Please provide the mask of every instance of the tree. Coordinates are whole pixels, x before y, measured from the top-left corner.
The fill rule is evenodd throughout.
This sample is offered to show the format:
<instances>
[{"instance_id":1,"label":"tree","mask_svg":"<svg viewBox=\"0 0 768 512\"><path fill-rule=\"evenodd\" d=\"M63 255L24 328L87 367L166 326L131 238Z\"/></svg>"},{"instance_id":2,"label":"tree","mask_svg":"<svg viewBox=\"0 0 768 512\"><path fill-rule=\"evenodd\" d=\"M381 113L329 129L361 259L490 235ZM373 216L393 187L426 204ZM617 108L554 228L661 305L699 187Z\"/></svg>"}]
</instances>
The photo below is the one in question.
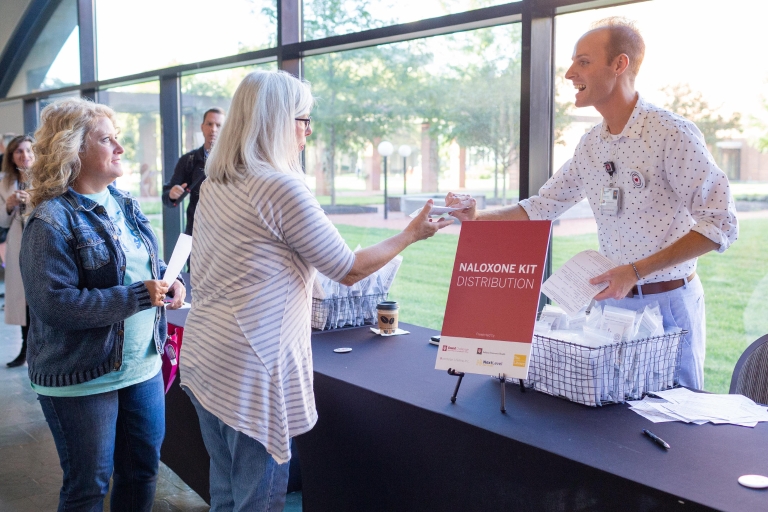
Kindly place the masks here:
<instances>
[{"instance_id":1,"label":"tree","mask_svg":"<svg viewBox=\"0 0 768 512\"><path fill-rule=\"evenodd\" d=\"M409 52L398 52L395 44L343 52L337 52L304 59L305 76L311 83L317 103L313 113L313 125L317 127L316 137L324 145L323 166L330 185L331 204L335 204L335 172L338 152L356 152L375 139L398 130L407 114L407 94L401 94L411 83L414 77L413 70L418 69L423 61ZM373 20L368 11L369 1L350 2L342 0L313 0L307 4L311 13L305 19L305 30L308 39L326 37L356 29L368 29L389 22Z\"/></svg>"},{"instance_id":2,"label":"tree","mask_svg":"<svg viewBox=\"0 0 768 512\"><path fill-rule=\"evenodd\" d=\"M728 119L717 113L718 108L711 107L700 92L694 92L688 84L674 84L661 89L668 97L664 107L681 116L695 123L704 136L705 142L711 148L717 141L722 133L728 131L741 132L741 113L733 113Z\"/></svg>"},{"instance_id":3,"label":"tree","mask_svg":"<svg viewBox=\"0 0 768 512\"><path fill-rule=\"evenodd\" d=\"M758 149L763 152L768 151L768 126L758 120L754 119L756 125L761 129L765 130L765 134L757 140L757 145ZM768 112L768 101L763 99L763 105L764 109Z\"/></svg>"}]
</instances>

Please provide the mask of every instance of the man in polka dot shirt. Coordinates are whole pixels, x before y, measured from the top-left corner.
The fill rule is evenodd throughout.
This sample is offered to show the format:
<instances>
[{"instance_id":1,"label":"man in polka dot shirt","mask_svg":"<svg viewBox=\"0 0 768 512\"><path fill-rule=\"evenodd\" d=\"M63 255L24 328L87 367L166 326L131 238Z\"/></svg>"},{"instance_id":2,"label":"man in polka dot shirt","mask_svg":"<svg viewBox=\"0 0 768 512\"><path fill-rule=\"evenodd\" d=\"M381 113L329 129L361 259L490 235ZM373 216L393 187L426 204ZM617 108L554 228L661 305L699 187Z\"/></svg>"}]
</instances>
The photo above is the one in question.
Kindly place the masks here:
<instances>
[{"instance_id":1,"label":"man in polka dot shirt","mask_svg":"<svg viewBox=\"0 0 768 512\"><path fill-rule=\"evenodd\" d=\"M609 18L599 22L577 42L566 77L576 88L576 107L594 106L605 119L581 139L572 158L540 189L539 194L508 208L478 212L470 195L448 193L445 205L465 208L451 214L462 220L502 220L555 219L570 207L587 197L597 220L600 251L618 266L592 280L593 284L606 282L610 285L594 298L603 304L637 310L652 302L660 304L666 327L678 327L688 330L681 361L680 384L697 389L703 388L703 370L705 351L705 321L703 289L696 273L697 257L713 250L723 253L738 237L738 227L735 209L727 178L715 163L698 128L690 121L644 101L633 86L643 58L645 46L641 35L631 23L619 18ZM621 202L617 213L599 205L603 188L620 188Z\"/></svg>"}]
</instances>

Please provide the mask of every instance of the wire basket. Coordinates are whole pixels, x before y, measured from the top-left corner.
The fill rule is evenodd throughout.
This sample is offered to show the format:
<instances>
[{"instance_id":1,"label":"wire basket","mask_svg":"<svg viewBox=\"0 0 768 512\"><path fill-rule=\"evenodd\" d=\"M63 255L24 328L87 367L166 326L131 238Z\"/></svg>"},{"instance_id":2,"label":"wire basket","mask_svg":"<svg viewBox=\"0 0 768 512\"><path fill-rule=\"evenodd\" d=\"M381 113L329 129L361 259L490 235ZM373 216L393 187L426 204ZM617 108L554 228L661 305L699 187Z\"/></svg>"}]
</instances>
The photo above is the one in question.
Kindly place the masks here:
<instances>
[{"instance_id":1,"label":"wire basket","mask_svg":"<svg viewBox=\"0 0 768 512\"><path fill-rule=\"evenodd\" d=\"M322 330L353 326L371 325L376 323L376 309L378 303L387 299L386 293L361 296L353 296L321 300L313 297L312 306L312 328Z\"/></svg>"},{"instance_id":2,"label":"wire basket","mask_svg":"<svg viewBox=\"0 0 768 512\"><path fill-rule=\"evenodd\" d=\"M678 330L658 336L597 347L589 347L537 335L533 339L528 376L523 382L525 387L575 402L591 406L599 406L609 403L620 403L630 400L641 399L646 393L666 390L675 387L678 382L683 337L688 331Z\"/></svg>"}]
</instances>

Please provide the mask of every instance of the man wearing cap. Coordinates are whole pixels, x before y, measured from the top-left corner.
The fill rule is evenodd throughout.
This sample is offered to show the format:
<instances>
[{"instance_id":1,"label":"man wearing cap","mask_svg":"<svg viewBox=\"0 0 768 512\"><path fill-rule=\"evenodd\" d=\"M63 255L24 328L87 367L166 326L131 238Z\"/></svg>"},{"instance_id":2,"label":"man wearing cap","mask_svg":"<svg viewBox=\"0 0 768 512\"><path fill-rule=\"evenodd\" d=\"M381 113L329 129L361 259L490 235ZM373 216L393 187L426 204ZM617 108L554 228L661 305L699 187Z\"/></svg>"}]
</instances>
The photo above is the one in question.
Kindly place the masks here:
<instances>
[{"instance_id":1,"label":"man wearing cap","mask_svg":"<svg viewBox=\"0 0 768 512\"><path fill-rule=\"evenodd\" d=\"M475 200L466 195L448 193L445 205L465 208L451 214L462 220L526 220L554 219L586 197L597 220L600 251L618 266L591 280L593 284L608 283L608 287L594 298L603 304L637 310L654 301L659 303L666 326L687 329L681 360L680 385L702 389L705 351L705 322L703 289L696 273L697 257L713 250L723 253L738 237L738 227L735 209L727 177L716 165L698 128L690 121L645 101L635 90L634 81L643 59L645 47L642 37L633 24L620 18L608 18L597 23L576 43L571 66L565 75L576 87L575 106L594 106L605 119L582 138L571 159L540 189L539 194L508 208L481 212L476 211Z\"/></svg>"},{"instance_id":2,"label":"man wearing cap","mask_svg":"<svg viewBox=\"0 0 768 512\"><path fill-rule=\"evenodd\" d=\"M225 112L217 106L205 111L201 128L204 138L204 145L197 149L184 154L178 161L171 179L163 188L162 200L165 205L172 208L177 207L187 189L190 197L186 215L186 224L185 233L192 236L194 215L199 198L200 187L205 177L205 164L207 157L215 142L221 127L225 119Z\"/></svg>"}]
</instances>

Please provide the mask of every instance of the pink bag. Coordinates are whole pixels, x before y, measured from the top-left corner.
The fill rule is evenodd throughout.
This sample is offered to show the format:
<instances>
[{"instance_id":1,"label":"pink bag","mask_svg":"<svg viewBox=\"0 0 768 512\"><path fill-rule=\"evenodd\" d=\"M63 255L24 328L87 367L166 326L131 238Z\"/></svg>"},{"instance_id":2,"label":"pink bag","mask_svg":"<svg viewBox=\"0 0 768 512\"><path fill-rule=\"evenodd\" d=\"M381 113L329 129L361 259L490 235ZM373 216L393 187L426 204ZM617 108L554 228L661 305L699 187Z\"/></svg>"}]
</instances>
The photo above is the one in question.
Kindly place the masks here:
<instances>
[{"instance_id":1,"label":"pink bag","mask_svg":"<svg viewBox=\"0 0 768 512\"><path fill-rule=\"evenodd\" d=\"M168 334L162 357L162 369L165 393L168 392L175 379L178 372L178 363L182 344L183 328L169 323L168 326Z\"/></svg>"}]
</instances>

